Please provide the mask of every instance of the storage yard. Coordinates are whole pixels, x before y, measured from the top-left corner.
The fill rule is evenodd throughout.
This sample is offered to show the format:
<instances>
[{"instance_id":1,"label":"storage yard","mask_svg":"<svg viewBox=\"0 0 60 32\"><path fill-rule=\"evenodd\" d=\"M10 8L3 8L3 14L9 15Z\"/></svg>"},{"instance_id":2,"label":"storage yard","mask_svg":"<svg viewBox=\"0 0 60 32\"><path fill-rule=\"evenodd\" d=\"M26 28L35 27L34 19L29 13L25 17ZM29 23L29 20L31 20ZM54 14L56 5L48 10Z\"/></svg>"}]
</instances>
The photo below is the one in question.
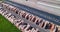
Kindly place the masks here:
<instances>
[{"instance_id":1,"label":"storage yard","mask_svg":"<svg viewBox=\"0 0 60 32\"><path fill-rule=\"evenodd\" d=\"M45 12L31 7L21 4L15 3L17 2L9 1L3 1L5 2L1 2L0 5L0 29L1 31L0 32L60 32L60 16L59 16Z\"/></svg>"}]
</instances>

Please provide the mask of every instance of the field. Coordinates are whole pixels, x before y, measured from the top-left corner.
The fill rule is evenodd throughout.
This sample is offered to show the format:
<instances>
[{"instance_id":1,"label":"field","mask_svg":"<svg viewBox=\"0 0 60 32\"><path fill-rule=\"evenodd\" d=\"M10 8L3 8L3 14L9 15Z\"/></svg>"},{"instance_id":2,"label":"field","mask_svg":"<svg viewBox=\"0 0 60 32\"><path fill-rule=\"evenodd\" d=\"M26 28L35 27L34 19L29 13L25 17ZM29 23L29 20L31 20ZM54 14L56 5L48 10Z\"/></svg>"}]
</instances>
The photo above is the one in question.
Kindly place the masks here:
<instances>
[{"instance_id":1,"label":"field","mask_svg":"<svg viewBox=\"0 0 60 32\"><path fill-rule=\"evenodd\" d=\"M16 28L13 24L10 23L12 22L10 22L0 14L0 32L20 32L20 30Z\"/></svg>"}]
</instances>

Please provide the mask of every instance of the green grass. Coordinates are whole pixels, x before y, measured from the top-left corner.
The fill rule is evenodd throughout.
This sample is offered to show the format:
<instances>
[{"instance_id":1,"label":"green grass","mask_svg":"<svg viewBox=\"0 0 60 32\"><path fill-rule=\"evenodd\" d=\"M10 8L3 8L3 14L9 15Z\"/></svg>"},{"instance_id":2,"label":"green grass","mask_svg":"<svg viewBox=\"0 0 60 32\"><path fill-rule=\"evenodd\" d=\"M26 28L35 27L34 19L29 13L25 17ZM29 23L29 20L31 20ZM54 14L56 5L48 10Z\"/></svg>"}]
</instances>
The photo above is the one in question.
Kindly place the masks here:
<instances>
[{"instance_id":1,"label":"green grass","mask_svg":"<svg viewBox=\"0 0 60 32\"><path fill-rule=\"evenodd\" d=\"M1 15L0 16L0 32L20 32L20 30L16 28L13 24L10 23L12 22L10 22L5 18Z\"/></svg>"}]
</instances>

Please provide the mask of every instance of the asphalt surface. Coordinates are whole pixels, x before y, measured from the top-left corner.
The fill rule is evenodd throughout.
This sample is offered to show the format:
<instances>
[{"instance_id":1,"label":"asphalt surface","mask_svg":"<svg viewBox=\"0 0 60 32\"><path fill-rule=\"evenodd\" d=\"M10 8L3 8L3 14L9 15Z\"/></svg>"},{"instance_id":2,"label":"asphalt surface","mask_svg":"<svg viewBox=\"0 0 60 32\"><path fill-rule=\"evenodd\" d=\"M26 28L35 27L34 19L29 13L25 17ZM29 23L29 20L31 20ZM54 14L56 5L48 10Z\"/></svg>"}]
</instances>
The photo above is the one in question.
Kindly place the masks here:
<instances>
[{"instance_id":1,"label":"asphalt surface","mask_svg":"<svg viewBox=\"0 0 60 32\"><path fill-rule=\"evenodd\" d=\"M56 23L54 24L60 25L60 21L59 23L60 19L60 16L53 15L42 11L29 7L24 5L13 2L9 1L5 2L8 3L21 9L30 13L42 18L51 22ZM46 16L50 17L50 19L46 17ZM58 20L55 20L56 19Z\"/></svg>"},{"instance_id":2,"label":"asphalt surface","mask_svg":"<svg viewBox=\"0 0 60 32\"><path fill-rule=\"evenodd\" d=\"M7 3L18 8L28 12L37 16L44 19L54 23L55 24L60 25L60 16L55 16L57 15L50 14L46 12L40 11L42 10L38 10L34 8L33 8L20 4L10 1L4 1Z\"/></svg>"},{"instance_id":3,"label":"asphalt surface","mask_svg":"<svg viewBox=\"0 0 60 32\"><path fill-rule=\"evenodd\" d=\"M60 19L60 16L55 16L57 15L50 14L46 12L40 11L42 10L38 10L34 8L33 8L20 4L10 1L4 1L7 3L13 6L19 7L18 8L28 12L37 16L44 19L54 23L55 24L60 25L60 21L59 23Z\"/></svg>"}]
</instances>

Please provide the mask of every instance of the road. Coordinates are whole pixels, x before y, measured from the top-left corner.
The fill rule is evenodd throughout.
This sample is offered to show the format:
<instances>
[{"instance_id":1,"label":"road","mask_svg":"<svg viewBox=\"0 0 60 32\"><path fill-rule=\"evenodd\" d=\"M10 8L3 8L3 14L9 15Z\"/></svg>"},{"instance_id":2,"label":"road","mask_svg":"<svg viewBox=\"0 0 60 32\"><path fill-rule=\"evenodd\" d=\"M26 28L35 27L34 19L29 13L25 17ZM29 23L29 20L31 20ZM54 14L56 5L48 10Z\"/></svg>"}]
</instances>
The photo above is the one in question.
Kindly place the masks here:
<instances>
[{"instance_id":1,"label":"road","mask_svg":"<svg viewBox=\"0 0 60 32\"><path fill-rule=\"evenodd\" d=\"M48 1L52 1L50 0L27 0L29 1L23 0L9 0L20 4L21 4L31 7L38 9L42 11L50 13L56 15L60 16L60 4L59 3L55 4L57 3L51 3L54 1L56 0L52 0L53 1L51 2ZM59 2L59 1L58 0L58 2Z\"/></svg>"},{"instance_id":2,"label":"road","mask_svg":"<svg viewBox=\"0 0 60 32\"><path fill-rule=\"evenodd\" d=\"M28 12L37 16L44 19L54 23L55 24L60 25L60 21L59 23L60 20L60 16L55 16L57 15L50 14L46 12L41 11L34 8L33 8L20 4L10 1L6 1L6 3L10 4L10 5L18 7L18 8ZM49 17L49 18L48 19L48 17Z\"/></svg>"},{"instance_id":3,"label":"road","mask_svg":"<svg viewBox=\"0 0 60 32\"><path fill-rule=\"evenodd\" d=\"M10 5L18 7L18 8L28 12L37 16L44 19L54 23L55 24L60 25L60 21L59 23L60 19L60 16L55 16L57 15L50 14L46 12L40 11L42 10L38 10L34 8L33 8L20 4L10 1L6 1L6 3L10 4Z\"/></svg>"}]
</instances>

